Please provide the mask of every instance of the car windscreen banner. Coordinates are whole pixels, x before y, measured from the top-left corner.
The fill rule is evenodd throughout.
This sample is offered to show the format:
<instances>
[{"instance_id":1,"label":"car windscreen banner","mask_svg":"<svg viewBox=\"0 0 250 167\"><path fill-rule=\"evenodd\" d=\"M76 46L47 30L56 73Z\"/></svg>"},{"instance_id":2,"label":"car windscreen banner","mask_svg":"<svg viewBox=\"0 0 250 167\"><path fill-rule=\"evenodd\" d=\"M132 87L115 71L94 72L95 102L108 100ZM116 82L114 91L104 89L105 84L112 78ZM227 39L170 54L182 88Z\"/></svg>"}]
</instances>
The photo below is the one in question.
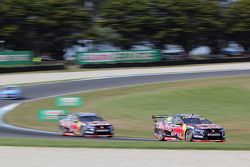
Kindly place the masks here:
<instances>
[{"instance_id":1,"label":"car windscreen banner","mask_svg":"<svg viewBox=\"0 0 250 167\"><path fill-rule=\"evenodd\" d=\"M105 51L85 52L78 52L77 56L77 60L79 64L108 64L108 63L112 64L119 63L131 63L152 62L156 62L160 60L161 56L160 50L129 50L127 51Z\"/></svg>"},{"instance_id":2,"label":"car windscreen banner","mask_svg":"<svg viewBox=\"0 0 250 167\"><path fill-rule=\"evenodd\" d=\"M0 65L28 65L32 64L32 62L33 52L29 51L1 51L0 54Z\"/></svg>"}]
</instances>

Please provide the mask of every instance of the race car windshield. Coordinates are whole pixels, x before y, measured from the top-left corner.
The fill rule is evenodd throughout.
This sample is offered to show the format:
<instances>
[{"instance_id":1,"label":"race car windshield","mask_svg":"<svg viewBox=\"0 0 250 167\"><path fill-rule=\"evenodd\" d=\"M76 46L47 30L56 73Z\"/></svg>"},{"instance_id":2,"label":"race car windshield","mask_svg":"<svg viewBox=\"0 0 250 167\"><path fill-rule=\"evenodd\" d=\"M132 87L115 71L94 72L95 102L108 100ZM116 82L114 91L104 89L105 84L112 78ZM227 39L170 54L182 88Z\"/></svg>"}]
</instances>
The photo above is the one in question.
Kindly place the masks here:
<instances>
[{"instance_id":1,"label":"race car windshield","mask_svg":"<svg viewBox=\"0 0 250 167\"><path fill-rule=\"evenodd\" d=\"M210 121L206 119L196 118L185 118L183 119L186 124L211 124L211 122Z\"/></svg>"},{"instance_id":2,"label":"race car windshield","mask_svg":"<svg viewBox=\"0 0 250 167\"><path fill-rule=\"evenodd\" d=\"M103 121L104 120L100 117L94 116L82 116L81 118L80 116L80 121L85 122L99 121Z\"/></svg>"}]
</instances>

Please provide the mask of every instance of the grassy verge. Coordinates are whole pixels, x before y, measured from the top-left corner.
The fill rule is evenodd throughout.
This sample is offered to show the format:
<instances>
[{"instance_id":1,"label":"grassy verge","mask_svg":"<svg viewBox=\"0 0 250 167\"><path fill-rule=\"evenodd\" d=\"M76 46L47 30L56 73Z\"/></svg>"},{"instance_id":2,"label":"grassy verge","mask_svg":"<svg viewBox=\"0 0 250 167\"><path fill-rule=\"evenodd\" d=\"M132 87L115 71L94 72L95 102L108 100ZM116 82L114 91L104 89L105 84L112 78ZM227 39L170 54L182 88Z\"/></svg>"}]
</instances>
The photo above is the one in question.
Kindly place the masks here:
<instances>
[{"instance_id":1,"label":"grassy verge","mask_svg":"<svg viewBox=\"0 0 250 167\"><path fill-rule=\"evenodd\" d=\"M22 146L29 147L54 147L77 148L103 148L126 149L170 149L175 150L173 149L196 150L250 150L250 146L249 144L239 143L198 143L176 142L155 142L147 141L149 142L137 141L121 141L99 140L60 140L38 139L16 138L0 138L0 145L3 146L17 146L24 147Z\"/></svg>"},{"instance_id":2,"label":"grassy verge","mask_svg":"<svg viewBox=\"0 0 250 167\"><path fill-rule=\"evenodd\" d=\"M250 150L250 113L249 111L250 105L249 101L250 97L250 77L235 77L233 78L209 79L190 81L182 81L170 83L153 84L140 86L136 86L116 89L83 93L76 96L84 97L87 104L81 108L75 108L70 110L72 113L77 112L96 112L114 125L116 130L116 136L152 138L153 123L150 117L154 114L196 113L204 116L216 123L224 127L226 131L227 143L189 143L181 142L175 143L145 142L106 141L71 141L77 145L82 145L82 147L142 148L191 149L229 149ZM30 103L25 103L5 116L5 121L19 126L52 131L57 131L57 123L45 122L38 122L36 112L39 109L55 109L54 104L54 99L46 99ZM66 146L71 147L70 141L50 141L47 145L58 142L59 147L69 142ZM0 139L0 145L4 144Z\"/></svg>"}]
</instances>

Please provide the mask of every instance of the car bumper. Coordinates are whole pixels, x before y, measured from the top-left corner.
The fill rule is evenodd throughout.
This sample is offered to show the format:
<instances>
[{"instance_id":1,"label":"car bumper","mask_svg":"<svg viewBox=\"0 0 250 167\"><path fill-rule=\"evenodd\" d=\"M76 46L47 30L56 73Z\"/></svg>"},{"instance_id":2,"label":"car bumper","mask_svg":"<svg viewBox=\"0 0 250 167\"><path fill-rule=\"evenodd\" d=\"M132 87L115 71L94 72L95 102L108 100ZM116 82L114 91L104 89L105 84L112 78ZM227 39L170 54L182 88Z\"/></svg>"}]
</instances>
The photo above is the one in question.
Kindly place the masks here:
<instances>
[{"instance_id":1,"label":"car bumper","mask_svg":"<svg viewBox=\"0 0 250 167\"><path fill-rule=\"evenodd\" d=\"M91 132L87 131L86 130L85 135L94 136L102 136L109 135L107 136L112 135L113 135L113 132L108 131L106 132Z\"/></svg>"},{"instance_id":2,"label":"car bumper","mask_svg":"<svg viewBox=\"0 0 250 167\"><path fill-rule=\"evenodd\" d=\"M103 137L113 137L114 134L112 133L108 133L110 134L85 134L85 137L90 137L94 138ZM73 133L65 133L64 136L78 136Z\"/></svg>"},{"instance_id":3,"label":"car bumper","mask_svg":"<svg viewBox=\"0 0 250 167\"><path fill-rule=\"evenodd\" d=\"M0 99L20 99L22 97L18 95L3 95L5 96L1 96Z\"/></svg>"},{"instance_id":4,"label":"car bumper","mask_svg":"<svg viewBox=\"0 0 250 167\"><path fill-rule=\"evenodd\" d=\"M180 139L172 137L164 137L164 141L182 141Z\"/></svg>"},{"instance_id":5,"label":"car bumper","mask_svg":"<svg viewBox=\"0 0 250 167\"><path fill-rule=\"evenodd\" d=\"M224 140L203 140L197 139L193 139L193 142L225 142L225 138Z\"/></svg>"},{"instance_id":6,"label":"car bumper","mask_svg":"<svg viewBox=\"0 0 250 167\"><path fill-rule=\"evenodd\" d=\"M192 142L225 142L225 139L221 140L205 140L197 139L193 139ZM164 140L167 141L181 141L181 140L177 138L165 137Z\"/></svg>"},{"instance_id":7,"label":"car bumper","mask_svg":"<svg viewBox=\"0 0 250 167\"><path fill-rule=\"evenodd\" d=\"M225 137L223 136L219 136L213 137L209 136L205 136L203 137L198 137L200 138L195 137L194 136L193 141L195 141L202 142L200 141L205 142L221 142L225 141Z\"/></svg>"},{"instance_id":8,"label":"car bumper","mask_svg":"<svg viewBox=\"0 0 250 167\"><path fill-rule=\"evenodd\" d=\"M99 134L100 135L96 134L93 134L95 135L86 135L84 136L93 138L97 138L101 137L99 138L104 137L113 137L113 134L107 134L103 135Z\"/></svg>"}]
</instances>

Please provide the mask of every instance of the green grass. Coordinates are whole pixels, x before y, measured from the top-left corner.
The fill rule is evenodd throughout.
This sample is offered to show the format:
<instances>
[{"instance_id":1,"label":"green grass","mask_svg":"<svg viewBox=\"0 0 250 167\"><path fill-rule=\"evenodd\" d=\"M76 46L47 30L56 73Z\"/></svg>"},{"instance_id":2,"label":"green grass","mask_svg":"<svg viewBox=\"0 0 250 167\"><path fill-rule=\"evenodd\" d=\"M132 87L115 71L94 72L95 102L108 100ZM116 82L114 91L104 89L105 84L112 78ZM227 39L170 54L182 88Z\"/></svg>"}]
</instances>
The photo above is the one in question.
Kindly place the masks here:
<instances>
[{"instance_id":1,"label":"green grass","mask_svg":"<svg viewBox=\"0 0 250 167\"><path fill-rule=\"evenodd\" d=\"M201 114L214 122L224 127L226 131L227 143L189 143L181 142L175 143L145 142L103 141L72 141L65 146L72 147L71 142L77 145L83 142L82 147L98 147L131 148L147 148L192 149L243 149L250 150L250 113L249 111L250 105L249 101L250 97L250 77L237 77L233 78L209 79L191 81L182 81L169 83L153 84L115 89L89 92L76 95L84 98L87 104L81 108L70 109L71 112L96 112L115 126L116 132L115 136L153 138L153 123L150 117L154 114L165 114L190 113ZM38 122L36 112L39 109L55 109L54 104L54 99L46 99L30 103L25 103L5 116L5 121L15 125L37 129L57 131L57 123L45 122ZM58 146L64 145L58 142ZM60 141L62 143L69 141ZM0 145L4 145L1 141ZM53 141L48 143L54 143ZM99 143L96 145L93 143Z\"/></svg>"},{"instance_id":2,"label":"green grass","mask_svg":"<svg viewBox=\"0 0 250 167\"><path fill-rule=\"evenodd\" d=\"M154 141L156 142L148 141L121 141L99 140L63 140L57 139L53 140L45 139L38 139L18 138L0 138L0 146L17 146L24 147L22 146L29 147L54 147L77 148L105 148L128 149L174 149L178 150L182 149L187 150L250 150L250 144L238 143L198 143L176 142L164 142Z\"/></svg>"}]
</instances>

